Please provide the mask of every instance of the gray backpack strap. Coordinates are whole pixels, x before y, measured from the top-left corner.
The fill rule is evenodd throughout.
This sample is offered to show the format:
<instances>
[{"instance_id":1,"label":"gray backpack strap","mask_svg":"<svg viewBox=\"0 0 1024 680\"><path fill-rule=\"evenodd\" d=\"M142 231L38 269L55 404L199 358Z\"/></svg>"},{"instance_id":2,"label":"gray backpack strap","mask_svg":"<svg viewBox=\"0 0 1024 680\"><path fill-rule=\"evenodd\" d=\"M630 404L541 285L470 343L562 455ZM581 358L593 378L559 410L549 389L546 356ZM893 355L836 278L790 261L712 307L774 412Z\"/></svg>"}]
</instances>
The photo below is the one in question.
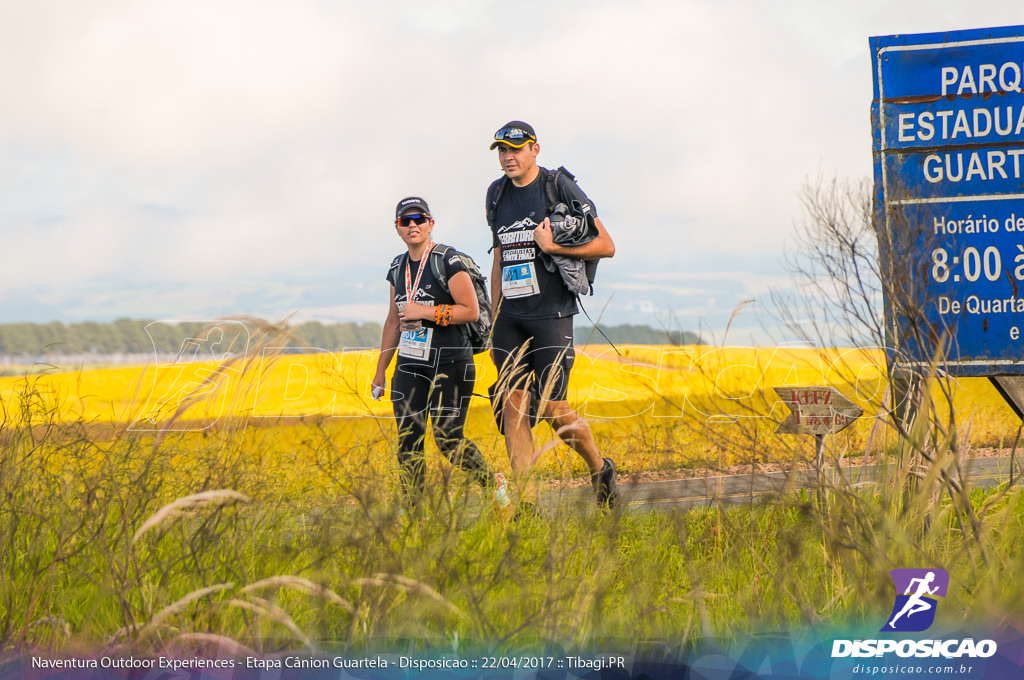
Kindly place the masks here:
<instances>
[{"instance_id":1,"label":"gray backpack strap","mask_svg":"<svg viewBox=\"0 0 1024 680\"><path fill-rule=\"evenodd\" d=\"M503 175L502 177L494 181L488 188L485 207L487 223L492 230L494 227L496 216L496 209L504 190L506 183L509 181L507 176ZM493 245L486 251L489 253L493 251L494 247Z\"/></svg>"},{"instance_id":2,"label":"gray backpack strap","mask_svg":"<svg viewBox=\"0 0 1024 680\"><path fill-rule=\"evenodd\" d=\"M575 176L563 166L561 166L553 171L546 171L546 175L543 179L544 183L545 196L548 203L548 212L552 212L555 205L562 203L569 205L570 201L563 193L559 184L560 178L564 176L570 181L575 182Z\"/></svg>"},{"instance_id":3,"label":"gray backpack strap","mask_svg":"<svg viewBox=\"0 0 1024 680\"><path fill-rule=\"evenodd\" d=\"M408 253L397 256L393 261L387 277L390 283L397 289L399 285L398 280L398 272L402 263L407 261Z\"/></svg>"},{"instance_id":4,"label":"gray backpack strap","mask_svg":"<svg viewBox=\"0 0 1024 680\"><path fill-rule=\"evenodd\" d=\"M430 265L433 276L440 286L446 293L450 293L447 282L446 270L444 266L444 261L451 249L449 246L443 246L443 250L439 250L441 244L436 244L431 251L429 258Z\"/></svg>"}]
</instances>

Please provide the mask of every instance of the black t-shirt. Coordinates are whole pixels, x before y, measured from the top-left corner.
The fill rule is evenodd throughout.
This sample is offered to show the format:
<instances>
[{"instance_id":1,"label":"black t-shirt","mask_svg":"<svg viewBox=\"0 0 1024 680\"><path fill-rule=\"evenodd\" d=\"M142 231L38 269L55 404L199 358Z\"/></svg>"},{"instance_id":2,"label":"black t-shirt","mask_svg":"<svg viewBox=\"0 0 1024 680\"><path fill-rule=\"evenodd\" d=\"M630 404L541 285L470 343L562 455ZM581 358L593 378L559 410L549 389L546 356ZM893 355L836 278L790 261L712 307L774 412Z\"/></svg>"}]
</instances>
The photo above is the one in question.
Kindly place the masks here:
<instances>
[{"instance_id":1,"label":"black t-shirt","mask_svg":"<svg viewBox=\"0 0 1024 680\"><path fill-rule=\"evenodd\" d=\"M494 222L492 229L493 245L501 248L501 264L503 275L507 267L532 263L539 289L538 293L524 297L502 297L500 312L514 318L532 319L559 318L578 313L575 294L569 291L558 271L549 272L539 257L540 253L533 236L533 231L548 215L548 205L543 184L547 170L542 169L537 178L526 187L516 187L511 181L507 181L494 212ZM575 182L562 175L559 179L560 194L590 206L590 213L597 217L596 208Z\"/></svg>"},{"instance_id":2,"label":"black t-shirt","mask_svg":"<svg viewBox=\"0 0 1024 680\"><path fill-rule=\"evenodd\" d=\"M415 282L421 262L425 267L414 301L420 304L431 305L456 304L451 293L443 288L434 277L429 261L431 253L425 254L422 262L411 261L407 252L396 257L389 268L386 278L394 287L395 303L401 305L407 301L405 277L406 262L409 263L410 283ZM473 354L466 334L459 325L437 326L432 319L422 321L423 327L432 329L431 350L430 356L425 362L398 354L398 362L433 363L445 364L457 361L472 360ZM450 283L452 277L459 272L467 270L454 249L449 249L447 256L443 258L446 280ZM445 246L435 246L435 250L444 250Z\"/></svg>"}]
</instances>

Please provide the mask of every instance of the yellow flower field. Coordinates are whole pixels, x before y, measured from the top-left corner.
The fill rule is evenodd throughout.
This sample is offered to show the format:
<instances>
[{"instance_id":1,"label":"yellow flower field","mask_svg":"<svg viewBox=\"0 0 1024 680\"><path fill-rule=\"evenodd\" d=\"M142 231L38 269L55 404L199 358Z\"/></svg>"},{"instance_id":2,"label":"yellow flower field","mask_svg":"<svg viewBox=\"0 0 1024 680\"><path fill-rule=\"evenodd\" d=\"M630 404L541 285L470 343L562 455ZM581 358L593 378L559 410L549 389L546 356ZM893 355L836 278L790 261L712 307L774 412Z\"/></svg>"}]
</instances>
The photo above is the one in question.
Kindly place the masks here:
<instances>
[{"instance_id":1,"label":"yellow flower field","mask_svg":"<svg viewBox=\"0 0 1024 680\"><path fill-rule=\"evenodd\" d=\"M206 362L68 370L25 371L25 376L0 378L0 398L9 403L27 381L67 409L67 417L130 424L140 430L163 422L185 406L189 407L179 416L186 421L211 423L229 417L276 418L343 417L390 414L386 401L373 402L368 385L376 362L376 351L331 354L258 356L221 364ZM863 406L878 401L883 385L879 382L882 354L875 352L774 348L746 348L633 346L620 348L621 356L606 345L579 348L572 377L570 400L591 418L618 418L651 413L657 417L674 417L691 411L698 416L711 400L722 413L707 411L706 416L728 415L754 408L752 397L774 386L833 384ZM487 354L477 355L477 394L485 394L497 373Z\"/></svg>"},{"instance_id":2,"label":"yellow flower field","mask_svg":"<svg viewBox=\"0 0 1024 680\"><path fill-rule=\"evenodd\" d=\"M632 346L619 348L621 355L606 345L579 347L570 388L570 401L589 419L602 446L621 458L624 470L697 465L725 465L806 455L810 438L774 434L774 428L789 413L770 388L781 386L832 385L864 409L864 416L852 427L831 439L855 456L864 446L874 419L887 404L882 351L782 347ZM376 363L376 351L329 354L266 354L226 361L30 372L20 377L0 377L0 400L8 422L17 422L24 393L64 421L73 420L137 432L202 432L242 421L263 428L315 423L358 440L364 437L386 438L393 429L388 402L370 398L369 381ZM1012 439L1020 422L984 379L962 379L953 383L958 420L971 423L972 443L991 447ZM473 398L467 431L500 462L504 455L484 397ZM478 355L477 395L484 395L497 374L487 354ZM563 473L579 472L574 456L557 455ZM552 437L549 428L537 427L538 441ZM301 430L281 436L303 438Z\"/></svg>"}]
</instances>

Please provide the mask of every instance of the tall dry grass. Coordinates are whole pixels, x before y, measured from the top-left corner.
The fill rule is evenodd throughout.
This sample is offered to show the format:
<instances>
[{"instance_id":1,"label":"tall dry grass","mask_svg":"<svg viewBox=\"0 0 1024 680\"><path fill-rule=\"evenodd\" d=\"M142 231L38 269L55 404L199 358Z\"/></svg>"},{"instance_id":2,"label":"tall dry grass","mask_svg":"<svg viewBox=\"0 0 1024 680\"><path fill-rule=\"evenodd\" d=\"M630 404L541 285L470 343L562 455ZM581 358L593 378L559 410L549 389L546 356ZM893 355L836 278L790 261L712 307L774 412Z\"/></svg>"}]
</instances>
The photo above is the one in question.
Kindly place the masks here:
<instances>
[{"instance_id":1,"label":"tall dry grass","mask_svg":"<svg viewBox=\"0 0 1024 680\"><path fill-rule=\"evenodd\" d=\"M199 404L217 399L218 380L255 386L268 368L262 347L275 346L274 327L264 326L262 338L165 414L154 429L108 428L100 438L69 395L48 390L46 381L26 377L13 398L5 397L0 439L0 649L106 650L145 653L273 653L285 650L475 650L626 648L642 638L684 643L710 638L740 638L755 630L879 626L893 600L887 571L897 566L945 567L955 587L940 612L940 625L952 629L982 619L989 624L1012 623L1024 593L1008 575L1023 566L1019 542L1022 500L1014 479L993 490L974 489L962 471L977 429L949 417L955 384L933 385L913 427L890 417L880 391L875 416L825 448L829 469L868 449L887 472L882 481L863 486L829 475L820 494L795 490L760 505L603 514L553 487L545 517L508 525L495 515L472 481L429 454L431 483L418 511L401 513L392 422L378 418L281 420L272 425L228 417L201 429L177 428ZM589 417L599 443L628 476L650 468L779 464L796 468L814 460L808 442L770 434L780 418L766 396L770 373L753 361L716 365L714 352L684 371L690 380L714 378L715 391L659 392L663 384L642 376L633 395L614 383L627 398L585 403L606 411ZM585 479L575 455L557 446L540 460L540 474L546 481ZM495 468L508 466L488 413L477 409L469 427ZM343 390L346 378L325 369L321 381ZM650 361L621 373L652 371ZM758 375L752 386L735 375ZM551 434L540 426L538 444Z\"/></svg>"}]
</instances>

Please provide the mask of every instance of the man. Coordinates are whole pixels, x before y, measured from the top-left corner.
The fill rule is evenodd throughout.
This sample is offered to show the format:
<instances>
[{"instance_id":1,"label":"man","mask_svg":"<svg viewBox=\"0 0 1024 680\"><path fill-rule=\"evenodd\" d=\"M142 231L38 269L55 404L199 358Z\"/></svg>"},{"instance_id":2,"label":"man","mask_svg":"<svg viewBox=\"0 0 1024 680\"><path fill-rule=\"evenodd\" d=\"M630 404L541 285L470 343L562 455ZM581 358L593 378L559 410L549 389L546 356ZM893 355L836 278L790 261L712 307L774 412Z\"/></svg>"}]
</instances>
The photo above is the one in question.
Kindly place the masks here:
<instances>
[{"instance_id":1,"label":"man","mask_svg":"<svg viewBox=\"0 0 1024 680\"><path fill-rule=\"evenodd\" d=\"M597 235L582 245L568 246L555 243L549 218L549 203L545 185L550 172L536 163L540 148L534 129L523 121L512 121L497 131L490 149L496 149L504 176L495 181L488 190L487 211L493 238L492 296L496 311L492 339L492 358L500 373L498 395L503 431L513 473L521 478L535 460L530 422L531 399L539 399L535 410L588 465L599 505L610 509L619 503L615 464L599 454L588 425L566 402L569 374L574 359L573 340L573 317L578 311L575 294L570 291L557 269L544 266L548 256L564 256L588 261L614 256L615 247L589 199L568 175L556 176L558 194L568 206L577 200L580 209L592 216ZM519 514L533 512L531 504L522 502Z\"/></svg>"}]
</instances>

